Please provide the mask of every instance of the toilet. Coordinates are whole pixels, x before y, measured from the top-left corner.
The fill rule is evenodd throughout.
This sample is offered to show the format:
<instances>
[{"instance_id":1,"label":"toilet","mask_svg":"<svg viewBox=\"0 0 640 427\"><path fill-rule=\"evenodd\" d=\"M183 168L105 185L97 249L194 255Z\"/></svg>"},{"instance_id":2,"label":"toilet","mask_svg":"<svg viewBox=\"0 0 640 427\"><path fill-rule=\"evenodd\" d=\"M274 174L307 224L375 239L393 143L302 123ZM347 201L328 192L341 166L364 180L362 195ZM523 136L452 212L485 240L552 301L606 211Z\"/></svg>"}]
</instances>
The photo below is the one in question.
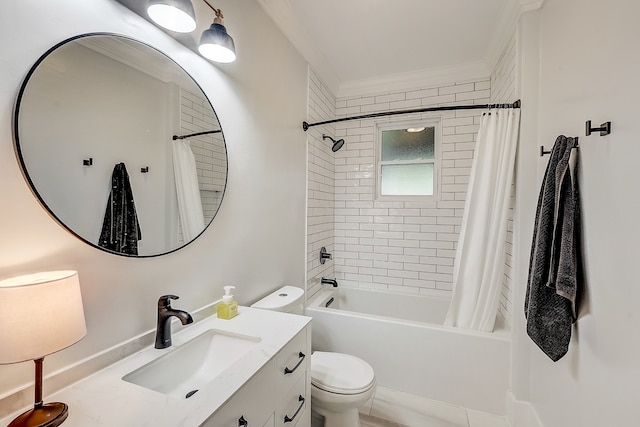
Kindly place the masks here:
<instances>
[{"instance_id":1,"label":"toilet","mask_svg":"<svg viewBox=\"0 0 640 427\"><path fill-rule=\"evenodd\" d=\"M312 411L324 417L324 427L360 427L358 409L368 400L372 397L375 391L376 383L374 372L371 366L363 360L352 355L332 352L314 351L311 356L311 398ZM285 312L302 315L304 311L304 291L300 288L289 286L284 286L250 306L255 308Z\"/></svg>"}]
</instances>

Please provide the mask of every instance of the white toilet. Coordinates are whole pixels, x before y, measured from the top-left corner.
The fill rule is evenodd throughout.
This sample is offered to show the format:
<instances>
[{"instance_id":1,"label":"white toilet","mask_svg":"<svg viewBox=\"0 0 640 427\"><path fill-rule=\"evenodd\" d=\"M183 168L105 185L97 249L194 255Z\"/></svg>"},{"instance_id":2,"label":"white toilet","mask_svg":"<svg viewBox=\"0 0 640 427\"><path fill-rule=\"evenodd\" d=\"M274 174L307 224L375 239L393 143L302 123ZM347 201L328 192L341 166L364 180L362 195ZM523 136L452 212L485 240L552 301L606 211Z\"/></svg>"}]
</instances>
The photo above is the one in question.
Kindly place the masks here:
<instances>
[{"instance_id":1,"label":"white toilet","mask_svg":"<svg viewBox=\"0 0 640 427\"><path fill-rule=\"evenodd\" d=\"M331 352L314 351L311 357L311 398L312 410L324 417L325 427L360 427L358 409L374 395L376 383L374 372L371 366L361 359L351 355ZM303 314L303 304L304 290L291 286L285 286L255 303L250 307L299 314Z\"/></svg>"}]
</instances>

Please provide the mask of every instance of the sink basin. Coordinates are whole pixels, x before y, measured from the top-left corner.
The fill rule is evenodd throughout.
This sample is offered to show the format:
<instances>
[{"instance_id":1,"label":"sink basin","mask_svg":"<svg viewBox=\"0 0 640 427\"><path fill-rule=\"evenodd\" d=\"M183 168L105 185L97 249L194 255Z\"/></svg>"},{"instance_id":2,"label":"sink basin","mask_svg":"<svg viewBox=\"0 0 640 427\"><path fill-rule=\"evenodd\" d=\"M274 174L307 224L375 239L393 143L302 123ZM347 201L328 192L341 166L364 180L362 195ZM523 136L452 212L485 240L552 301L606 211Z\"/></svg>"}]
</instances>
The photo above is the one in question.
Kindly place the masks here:
<instances>
[{"instance_id":1,"label":"sink basin","mask_svg":"<svg viewBox=\"0 0 640 427\"><path fill-rule=\"evenodd\" d=\"M260 342L261 338L230 333L219 330L211 329L179 346L172 349L166 354L122 377L123 380L161 393L182 398L188 398L224 371L242 356L248 352Z\"/></svg>"}]
</instances>

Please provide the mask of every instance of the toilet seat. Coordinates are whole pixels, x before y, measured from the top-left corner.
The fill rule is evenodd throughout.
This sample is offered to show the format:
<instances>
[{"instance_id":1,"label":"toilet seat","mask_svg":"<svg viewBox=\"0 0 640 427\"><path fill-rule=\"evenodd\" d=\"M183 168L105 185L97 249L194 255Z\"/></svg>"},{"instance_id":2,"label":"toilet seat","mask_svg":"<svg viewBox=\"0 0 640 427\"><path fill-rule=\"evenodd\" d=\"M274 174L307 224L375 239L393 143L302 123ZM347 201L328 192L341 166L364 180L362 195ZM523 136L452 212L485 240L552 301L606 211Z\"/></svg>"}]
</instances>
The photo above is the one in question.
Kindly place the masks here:
<instances>
[{"instance_id":1,"label":"toilet seat","mask_svg":"<svg viewBox=\"0 0 640 427\"><path fill-rule=\"evenodd\" d=\"M368 363L354 356L340 353L314 351L311 357L311 383L318 388L331 393L350 395L360 394L370 389L375 382L375 377L373 369Z\"/></svg>"}]
</instances>

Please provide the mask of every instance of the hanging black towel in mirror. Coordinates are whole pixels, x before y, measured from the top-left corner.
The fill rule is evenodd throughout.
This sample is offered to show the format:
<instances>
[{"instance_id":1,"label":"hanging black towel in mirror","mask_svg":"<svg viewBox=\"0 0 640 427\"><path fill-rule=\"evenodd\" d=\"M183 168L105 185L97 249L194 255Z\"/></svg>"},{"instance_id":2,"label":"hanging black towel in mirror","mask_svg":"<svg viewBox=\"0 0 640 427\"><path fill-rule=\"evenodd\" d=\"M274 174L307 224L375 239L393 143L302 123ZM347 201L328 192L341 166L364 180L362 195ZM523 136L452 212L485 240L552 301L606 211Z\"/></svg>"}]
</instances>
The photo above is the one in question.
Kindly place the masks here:
<instances>
[{"instance_id":1,"label":"hanging black towel in mirror","mask_svg":"<svg viewBox=\"0 0 640 427\"><path fill-rule=\"evenodd\" d=\"M142 235L138 221L132 190L128 174L124 163L118 163L114 168L111 181L111 190L108 199L101 232L99 240L99 246L112 251L128 255L138 255L138 241L142 239Z\"/></svg>"}]
</instances>

